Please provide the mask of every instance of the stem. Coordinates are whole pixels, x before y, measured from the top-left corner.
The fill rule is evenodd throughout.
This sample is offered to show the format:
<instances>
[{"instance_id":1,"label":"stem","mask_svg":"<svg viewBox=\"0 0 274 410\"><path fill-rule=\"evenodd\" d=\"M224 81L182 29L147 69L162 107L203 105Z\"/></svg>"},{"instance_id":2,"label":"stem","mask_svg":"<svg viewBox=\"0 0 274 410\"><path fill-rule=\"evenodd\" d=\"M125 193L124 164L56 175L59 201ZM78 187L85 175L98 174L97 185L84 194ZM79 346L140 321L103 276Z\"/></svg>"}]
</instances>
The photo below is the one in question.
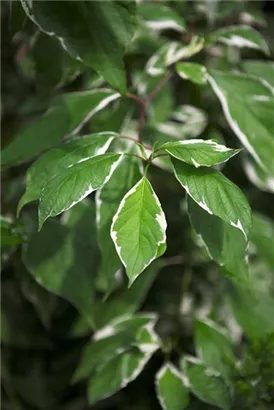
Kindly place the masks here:
<instances>
[{"instance_id":1,"label":"stem","mask_svg":"<svg viewBox=\"0 0 274 410\"><path fill-rule=\"evenodd\" d=\"M144 161L146 160L142 157L136 154L127 153L123 153L123 155L133 157L135 157L143 161Z\"/></svg>"},{"instance_id":2,"label":"stem","mask_svg":"<svg viewBox=\"0 0 274 410\"><path fill-rule=\"evenodd\" d=\"M165 156L169 156L169 154L160 154L153 157L153 159L155 159L159 157Z\"/></svg>"},{"instance_id":3,"label":"stem","mask_svg":"<svg viewBox=\"0 0 274 410\"><path fill-rule=\"evenodd\" d=\"M117 138L129 140L135 143L135 144L139 144L141 143L137 140L131 137L121 135L120 134ZM142 143L143 146L147 149L151 151L152 151L152 149L149 145Z\"/></svg>"},{"instance_id":4,"label":"stem","mask_svg":"<svg viewBox=\"0 0 274 410\"><path fill-rule=\"evenodd\" d=\"M148 107L152 100L156 95L170 79L172 76L172 72L168 72L167 75L160 80L153 91L149 94L145 100L142 99L135 95L131 93L127 93L126 96L136 101L140 106L139 122L138 129L138 142L142 144L142 137L141 139L142 132L145 122L146 115L146 111Z\"/></svg>"},{"instance_id":5,"label":"stem","mask_svg":"<svg viewBox=\"0 0 274 410\"><path fill-rule=\"evenodd\" d=\"M142 143L142 141L141 137L142 131L145 121L145 116L146 106L145 101L144 101L135 95L131 93L127 93L126 96L134 100L139 103L140 107L139 123L138 128L138 142L141 143Z\"/></svg>"},{"instance_id":6,"label":"stem","mask_svg":"<svg viewBox=\"0 0 274 410\"><path fill-rule=\"evenodd\" d=\"M167 75L160 80L153 91L149 94L145 101L146 107L149 105L152 100L157 94L171 78L172 76L172 72L168 72Z\"/></svg>"}]
</instances>

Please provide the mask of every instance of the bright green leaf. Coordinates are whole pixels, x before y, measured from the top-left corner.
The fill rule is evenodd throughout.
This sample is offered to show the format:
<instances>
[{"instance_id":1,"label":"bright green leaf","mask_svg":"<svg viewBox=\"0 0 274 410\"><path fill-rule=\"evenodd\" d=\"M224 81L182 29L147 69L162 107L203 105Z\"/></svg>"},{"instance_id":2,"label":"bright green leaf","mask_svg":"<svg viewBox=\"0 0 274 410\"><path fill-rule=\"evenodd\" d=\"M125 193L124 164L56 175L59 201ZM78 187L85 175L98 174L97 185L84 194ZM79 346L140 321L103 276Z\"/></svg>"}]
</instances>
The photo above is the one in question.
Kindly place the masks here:
<instances>
[{"instance_id":1,"label":"bright green leaf","mask_svg":"<svg viewBox=\"0 0 274 410\"><path fill-rule=\"evenodd\" d=\"M231 149L226 147L222 145L218 144L212 140L192 139L194 140L188 140L172 142L169 142L160 147L162 149L168 152L169 154L178 159L196 167L204 166L209 167L226 161L239 152L241 150Z\"/></svg>"},{"instance_id":2,"label":"bright green leaf","mask_svg":"<svg viewBox=\"0 0 274 410\"><path fill-rule=\"evenodd\" d=\"M186 27L185 24L184 19L180 16L175 11L163 4L150 2L140 2L138 5L138 14L142 19L147 27L151 28L153 30L158 31L168 29L172 29L180 32L184 32Z\"/></svg>"},{"instance_id":3,"label":"bright green leaf","mask_svg":"<svg viewBox=\"0 0 274 410\"><path fill-rule=\"evenodd\" d=\"M111 230L111 236L115 245L118 254L125 267L131 285L143 270L156 258L162 255L166 247L166 220L159 201L150 183L144 176L123 198L113 219Z\"/></svg>"},{"instance_id":4,"label":"bright green leaf","mask_svg":"<svg viewBox=\"0 0 274 410\"><path fill-rule=\"evenodd\" d=\"M252 226L252 219L249 205L242 191L220 172L214 169L204 167L196 168L190 165L177 160L173 160L175 175L177 179L184 188L190 197L201 207L211 215L214 215L226 222L242 231L247 240Z\"/></svg>"},{"instance_id":5,"label":"bright green leaf","mask_svg":"<svg viewBox=\"0 0 274 410\"><path fill-rule=\"evenodd\" d=\"M81 202L69 212L72 214L73 219L68 222L68 226L63 226L55 220L47 221L40 232L36 232L30 239L24 251L23 258L25 265L39 284L48 290L70 301L88 320L92 322L92 308L94 300L94 282L95 274L93 266L96 266L97 255L97 251L95 247L96 241L94 237L95 229L95 213L94 208L87 203Z\"/></svg>"},{"instance_id":6,"label":"bright green leaf","mask_svg":"<svg viewBox=\"0 0 274 410\"><path fill-rule=\"evenodd\" d=\"M108 148L111 142L116 135L115 133L107 132L102 133L87 135L72 140L60 146L49 151L39 158L30 168L27 172L27 177L26 190L18 205L18 214L24 205L32 201L39 199L43 188L51 178L57 174L63 169L70 167L70 166L97 155L104 154Z\"/></svg>"},{"instance_id":7,"label":"bright green leaf","mask_svg":"<svg viewBox=\"0 0 274 410\"><path fill-rule=\"evenodd\" d=\"M39 212L39 225L40 229L47 218L51 216L55 216L70 208L90 194L92 192L102 187L110 178L122 157L120 154L103 154L78 163L68 168L63 169L48 182L43 189L40 197Z\"/></svg>"},{"instance_id":8,"label":"bright green leaf","mask_svg":"<svg viewBox=\"0 0 274 410\"><path fill-rule=\"evenodd\" d=\"M207 318L196 320L195 327L195 340L196 350L205 365L218 371L225 377L229 377L231 373L233 364L235 360L232 343L225 329L219 326L218 324Z\"/></svg>"},{"instance_id":9,"label":"bright green leaf","mask_svg":"<svg viewBox=\"0 0 274 410\"><path fill-rule=\"evenodd\" d=\"M218 373L210 369L205 367L202 363L195 358L189 357L184 357L184 371L189 380L190 388L195 395L202 401L213 405L225 410L230 409L230 397L228 388Z\"/></svg>"},{"instance_id":10,"label":"bright green leaf","mask_svg":"<svg viewBox=\"0 0 274 410\"><path fill-rule=\"evenodd\" d=\"M210 45L211 44L218 42L231 46L233 46L241 48L245 47L263 51L265 54L269 54L269 49L268 45L261 34L253 28L249 26L238 26L230 26L219 29L210 34L208 41Z\"/></svg>"},{"instance_id":11,"label":"bright green leaf","mask_svg":"<svg viewBox=\"0 0 274 410\"><path fill-rule=\"evenodd\" d=\"M121 268L121 263L110 235L110 231L112 220L118 208L119 204L124 196L132 186L132 185L136 183L140 177L140 174L136 158L125 156L119 164L111 177L109 182L101 189L97 191L96 198L97 227L102 259L99 274L100 278L103 280L105 289L108 294L111 291L115 282L115 273Z\"/></svg>"},{"instance_id":12,"label":"bright green leaf","mask_svg":"<svg viewBox=\"0 0 274 410\"><path fill-rule=\"evenodd\" d=\"M32 123L17 134L9 145L4 148L1 154L2 166L11 166L29 160L35 155L60 143L63 139L71 134L76 134L85 123L94 115L112 102L121 96L117 93L107 89L94 89L89 91L68 93L59 96L55 98L52 105L44 115Z\"/></svg>"},{"instance_id":13,"label":"bright green leaf","mask_svg":"<svg viewBox=\"0 0 274 410\"><path fill-rule=\"evenodd\" d=\"M61 44L70 55L90 66L100 74L115 88L125 94L126 88L126 79L123 59L125 51L133 36L135 25L135 2L128 2L124 1L114 2L94 2L86 1L66 3L64 13L64 3L58 2L39 1L41 2L32 2L32 12L36 22L42 30L52 35L53 34L60 40Z\"/></svg>"},{"instance_id":14,"label":"bright green leaf","mask_svg":"<svg viewBox=\"0 0 274 410\"><path fill-rule=\"evenodd\" d=\"M186 79L200 85L206 84L207 78L207 72L206 68L202 65L195 63L183 62L185 63L177 63L176 66L176 71L179 76L183 79Z\"/></svg>"},{"instance_id":15,"label":"bright green leaf","mask_svg":"<svg viewBox=\"0 0 274 410\"><path fill-rule=\"evenodd\" d=\"M189 403L189 393L188 389L187 384L183 377L180 373L173 365L168 363L163 366L159 371L156 376L156 382L157 396L163 410L181 410L186 409Z\"/></svg>"},{"instance_id":16,"label":"bright green leaf","mask_svg":"<svg viewBox=\"0 0 274 410\"><path fill-rule=\"evenodd\" d=\"M208 77L210 83L213 89L220 101L227 120L230 126L242 143L262 168L270 175L274 176L274 163L273 159L274 145L273 133L274 125L274 91L267 83L246 74L230 72L225 72L211 71Z\"/></svg>"},{"instance_id":17,"label":"bright green leaf","mask_svg":"<svg viewBox=\"0 0 274 410\"><path fill-rule=\"evenodd\" d=\"M193 227L196 232L202 239L211 258L216 261L219 265L224 267L229 276L236 279L238 281L243 281L247 279L248 275L248 267L246 257L246 242L244 237L239 230L215 216L210 214L199 206L199 205L188 196L188 213Z\"/></svg>"}]
</instances>

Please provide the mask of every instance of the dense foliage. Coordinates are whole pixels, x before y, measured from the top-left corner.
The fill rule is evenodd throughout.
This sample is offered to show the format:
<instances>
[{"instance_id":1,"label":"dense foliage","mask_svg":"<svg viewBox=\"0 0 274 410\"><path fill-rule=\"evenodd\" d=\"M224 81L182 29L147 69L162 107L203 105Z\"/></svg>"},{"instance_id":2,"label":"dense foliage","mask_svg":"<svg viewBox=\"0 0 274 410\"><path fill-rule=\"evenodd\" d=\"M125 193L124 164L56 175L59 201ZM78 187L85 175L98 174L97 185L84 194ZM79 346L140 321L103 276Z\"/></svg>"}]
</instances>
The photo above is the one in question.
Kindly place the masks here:
<instances>
[{"instance_id":1,"label":"dense foliage","mask_svg":"<svg viewBox=\"0 0 274 410\"><path fill-rule=\"evenodd\" d=\"M269 410L274 406L274 225L273 218L274 162L274 42L270 27L274 17L265 13L266 3L258 1L182 1L40 1L2 2L2 209L1 214L2 312L2 405L4 410L160 409L169 410L198 409Z\"/></svg>"}]
</instances>

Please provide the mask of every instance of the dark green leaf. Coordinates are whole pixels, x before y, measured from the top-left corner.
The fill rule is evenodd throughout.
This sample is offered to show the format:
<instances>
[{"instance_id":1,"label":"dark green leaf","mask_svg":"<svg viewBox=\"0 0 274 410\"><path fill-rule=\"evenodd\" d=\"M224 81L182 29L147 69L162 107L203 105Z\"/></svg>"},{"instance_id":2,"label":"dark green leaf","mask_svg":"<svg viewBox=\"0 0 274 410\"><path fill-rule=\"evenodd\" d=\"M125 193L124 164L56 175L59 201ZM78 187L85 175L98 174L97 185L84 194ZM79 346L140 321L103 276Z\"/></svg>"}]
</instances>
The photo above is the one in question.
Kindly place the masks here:
<instances>
[{"instance_id":1,"label":"dark green leaf","mask_svg":"<svg viewBox=\"0 0 274 410\"><path fill-rule=\"evenodd\" d=\"M46 223L41 231L34 234L31 238L24 252L24 263L35 279L39 284L54 293L68 300L92 323L92 308L94 301L94 281L96 272L94 270L97 258L97 251L95 247L96 241L94 237L95 229L95 212L93 207L88 203L82 202L70 211L71 215L68 221L68 226L63 226L55 220L51 220Z\"/></svg>"},{"instance_id":2,"label":"dark green leaf","mask_svg":"<svg viewBox=\"0 0 274 410\"><path fill-rule=\"evenodd\" d=\"M184 358L184 369L185 373L189 380L190 388L195 395L201 400L206 403L211 404L220 408L226 410L230 409L230 401L231 401L228 388L218 373L210 369L205 367L202 363L195 358L189 357Z\"/></svg>"},{"instance_id":3,"label":"dark green leaf","mask_svg":"<svg viewBox=\"0 0 274 410\"><path fill-rule=\"evenodd\" d=\"M94 115L105 107L112 101L116 100L120 95L111 90L103 89L94 89L90 91L69 93L56 97L52 105L49 109L43 116L32 123L16 135L10 144L3 149L1 156L2 166L9 166L14 165L28 160L40 152L57 145L66 137L72 133L76 134L83 125Z\"/></svg>"},{"instance_id":4,"label":"dark green leaf","mask_svg":"<svg viewBox=\"0 0 274 410\"><path fill-rule=\"evenodd\" d=\"M131 40L134 33L135 23L135 2L118 1L114 2L92 2L88 1L74 2L67 2L64 10L64 3L59 1L55 2L41 1L32 3L32 12L36 22L42 30L55 35L69 54L95 69L99 73L115 88L125 94L126 88L126 79L123 59L125 51Z\"/></svg>"}]
</instances>

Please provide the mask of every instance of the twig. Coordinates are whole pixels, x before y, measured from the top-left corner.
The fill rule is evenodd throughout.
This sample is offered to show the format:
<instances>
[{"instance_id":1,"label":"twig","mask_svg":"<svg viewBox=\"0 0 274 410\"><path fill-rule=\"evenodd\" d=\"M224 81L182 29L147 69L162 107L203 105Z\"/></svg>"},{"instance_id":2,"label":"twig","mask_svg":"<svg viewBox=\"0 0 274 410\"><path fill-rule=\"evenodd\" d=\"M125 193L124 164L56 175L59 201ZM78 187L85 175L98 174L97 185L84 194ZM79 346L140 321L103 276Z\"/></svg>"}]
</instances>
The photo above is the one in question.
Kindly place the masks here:
<instances>
[{"instance_id":1,"label":"twig","mask_svg":"<svg viewBox=\"0 0 274 410\"><path fill-rule=\"evenodd\" d=\"M179 265L184 263L185 262L185 258L181 255L176 255L178 256L167 257L169 258L163 258L163 260L164 266L175 265Z\"/></svg>"},{"instance_id":2,"label":"twig","mask_svg":"<svg viewBox=\"0 0 274 410\"><path fill-rule=\"evenodd\" d=\"M165 84L169 81L172 76L172 72L168 72L168 74L163 78L162 78L156 86L154 90L149 94L145 100L142 99L135 95L131 93L127 93L126 96L134 100L139 103L140 107L139 123L138 128L138 142L142 144L142 137L141 139L142 132L145 122L146 115L146 111L148 107L152 100Z\"/></svg>"},{"instance_id":3,"label":"twig","mask_svg":"<svg viewBox=\"0 0 274 410\"><path fill-rule=\"evenodd\" d=\"M171 78L172 77L172 73L170 70L167 75L160 80L154 89L148 96L145 101L146 108L150 104L152 100L157 94Z\"/></svg>"}]
</instances>

